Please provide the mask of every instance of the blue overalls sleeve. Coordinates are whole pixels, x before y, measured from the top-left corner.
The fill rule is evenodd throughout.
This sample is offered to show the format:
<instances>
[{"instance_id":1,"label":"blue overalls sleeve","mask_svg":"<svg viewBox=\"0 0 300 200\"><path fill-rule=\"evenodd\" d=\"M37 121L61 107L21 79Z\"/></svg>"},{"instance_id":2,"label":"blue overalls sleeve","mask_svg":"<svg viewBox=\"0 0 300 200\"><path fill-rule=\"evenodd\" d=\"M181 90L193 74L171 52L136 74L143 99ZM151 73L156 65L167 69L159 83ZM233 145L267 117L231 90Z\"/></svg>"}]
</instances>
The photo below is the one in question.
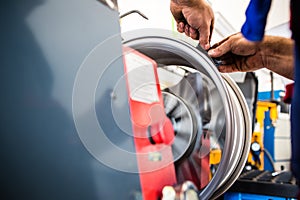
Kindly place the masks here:
<instances>
[{"instance_id":1,"label":"blue overalls sleeve","mask_svg":"<svg viewBox=\"0 0 300 200\"><path fill-rule=\"evenodd\" d=\"M241 31L245 38L251 41L260 41L263 39L267 18L267 16L270 9L271 4L271 0L251 0L247 8L246 13L246 20L242 27Z\"/></svg>"}]
</instances>

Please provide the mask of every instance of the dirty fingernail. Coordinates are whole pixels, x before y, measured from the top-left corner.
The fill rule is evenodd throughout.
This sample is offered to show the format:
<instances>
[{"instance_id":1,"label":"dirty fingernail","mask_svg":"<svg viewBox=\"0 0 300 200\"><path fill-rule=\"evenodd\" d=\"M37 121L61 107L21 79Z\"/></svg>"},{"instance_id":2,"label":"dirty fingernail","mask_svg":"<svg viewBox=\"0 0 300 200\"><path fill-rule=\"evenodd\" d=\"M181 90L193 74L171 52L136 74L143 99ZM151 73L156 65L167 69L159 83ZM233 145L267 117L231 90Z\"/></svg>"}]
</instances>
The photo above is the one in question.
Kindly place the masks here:
<instances>
[{"instance_id":1,"label":"dirty fingernail","mask_svg":"<svg viewBox=\"0 0 300 200\"><path fill-rule=\"evenodd\" d=\"M205 47L205 51L206 50L210 48L210 44L205 44L204 49Z\"/></svg>"}]
</instances>

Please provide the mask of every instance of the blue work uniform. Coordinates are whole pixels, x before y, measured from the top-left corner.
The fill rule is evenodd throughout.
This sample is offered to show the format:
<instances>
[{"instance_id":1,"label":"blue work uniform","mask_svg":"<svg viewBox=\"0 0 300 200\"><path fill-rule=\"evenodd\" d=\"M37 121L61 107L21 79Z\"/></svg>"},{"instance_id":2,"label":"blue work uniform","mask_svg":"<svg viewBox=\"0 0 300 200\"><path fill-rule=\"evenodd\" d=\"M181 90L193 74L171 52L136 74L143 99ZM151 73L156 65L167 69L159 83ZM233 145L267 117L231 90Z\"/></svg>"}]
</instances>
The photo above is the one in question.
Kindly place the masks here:
<instances>
[{"instance_id":1,"label":"blue work uniform","mask_svg":"<svg viewBox=\"0 0 300 200\"><path fill-rule=\"evenodd\" d=\"M300 0L291 0L290 9L291 7L291 19L290 23L292 32L292 37L295 41L294 62L295 67L294 80L294 89L292 102L291 117L291 128L292 150L291 168L299 184L300 184L300 90L300 45L300 21L299 17L300 9ZM241 31L245 38L251 41L260 41L263 39L267 18L270 8L272 0L251 0L247 8L246 13L246 20L242 27Z\"/></svg>"},{"instance_id":2,"label":"blue work uniform","mask_svg":"<svg viewBox=\"0 0 300 200\"><path fill-rule=\"evenodd\" d=\"M251 0L247 8L246 13L246 20L243 26L242 27L241 31L245 38L251 41L260 41L263 39L267 18L267 16L270 9L271 4L272 0Z\"/></svg>"},{"instance_id":3,"label":"blue work uniform","mask_svg":"<svg viewBox=\"0 0 300 200\"><path fill-rule=\"evenodd\" d=\"M294 70L294 89L292 102L291 117L291 128L292 150L292 158L291 162L292 170L296 178L299 186L300 184L300 91L299 93L300 87L300 15L299 17L300 9L300 0L291 0L291 23L292 37L295 41L294 62L295 67ZM300 199L300 192L297 198Z\"/></svg>"}]
</instances>

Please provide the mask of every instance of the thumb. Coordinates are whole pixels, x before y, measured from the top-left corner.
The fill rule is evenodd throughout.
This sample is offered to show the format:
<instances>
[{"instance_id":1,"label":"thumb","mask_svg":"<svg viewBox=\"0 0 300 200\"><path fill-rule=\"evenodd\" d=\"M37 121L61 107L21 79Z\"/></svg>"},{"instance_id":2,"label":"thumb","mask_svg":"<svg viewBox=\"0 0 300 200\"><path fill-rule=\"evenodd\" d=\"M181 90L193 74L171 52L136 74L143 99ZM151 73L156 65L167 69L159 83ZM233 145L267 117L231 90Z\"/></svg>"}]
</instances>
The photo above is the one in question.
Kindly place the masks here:
<instances>
[{"instance_id":1,"label":"thumb","mask_svg":"<svg viewBox=\"0 0 300 200\"><path fill-rule=\"evenodd\" d=\"M208 55L212 57L220 57L227 53L231 51L230 45L231 46L229 41L226 41L220 44L221 45L214 47L216 48L213 48L208 51Z\"/></svg>"}]
</instances>

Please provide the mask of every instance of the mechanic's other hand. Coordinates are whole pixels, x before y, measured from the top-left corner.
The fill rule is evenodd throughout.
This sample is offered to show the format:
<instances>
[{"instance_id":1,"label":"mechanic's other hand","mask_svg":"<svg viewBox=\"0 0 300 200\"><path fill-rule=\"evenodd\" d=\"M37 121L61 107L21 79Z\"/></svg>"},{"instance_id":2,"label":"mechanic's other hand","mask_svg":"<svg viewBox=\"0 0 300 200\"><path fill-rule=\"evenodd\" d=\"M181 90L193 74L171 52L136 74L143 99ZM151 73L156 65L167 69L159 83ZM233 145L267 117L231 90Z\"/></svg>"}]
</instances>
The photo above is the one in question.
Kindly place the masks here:
<instances>
[{"instance_id":1,"label":"mechanic's other hand","mask_svg":"<svg viewBox=\"0 0 300 200\"><path fill-rule=\"evenodd\" d=\"M221 65L218 68L220 72L233 72L240 71L244 72L249 71L253 71L264 67L264 57L261 53L259 47L259 43L249 41L243 37L242 33L237 33L230 36L218 43L212 46L208 53L212 58L216 58L221 61Z\"/></svg>"},{"instance_id":2,"label":"mechanic's other hand","mask_svg":"<svg viewBox=\"0 0 300 200\"><path fill-rule=\"evenodd\" d=\"M190 37L194 39L199 39L199 43L205 50L209 49L210 45L210 41L214 24L214 15L212 10L209 4L204 0L171 0L170 9L177 23L177 28L178 32L183 33Z\"/></svg>"}]
</instances>

